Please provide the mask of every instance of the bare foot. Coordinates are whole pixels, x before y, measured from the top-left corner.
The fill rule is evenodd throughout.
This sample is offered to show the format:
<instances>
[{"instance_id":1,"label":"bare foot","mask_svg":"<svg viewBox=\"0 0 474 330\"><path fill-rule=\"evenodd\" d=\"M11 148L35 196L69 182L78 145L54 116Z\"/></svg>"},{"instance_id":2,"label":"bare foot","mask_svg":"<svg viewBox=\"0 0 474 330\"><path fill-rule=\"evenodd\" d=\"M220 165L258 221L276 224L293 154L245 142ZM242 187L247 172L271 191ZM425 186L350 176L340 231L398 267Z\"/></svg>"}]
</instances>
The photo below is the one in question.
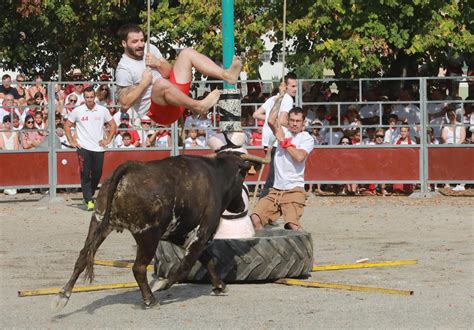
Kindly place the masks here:
<instances>
[{"instance_id":1,"label":"bare foot","mask_svg":"<svg viewBox=\"0 0 474 330\"><path fill-rule=\"evenodd\" d=\"M239 78L242 67L242 65L241 58L237 56L234 56L230 67L224 72L224 76L223 79L230 84L236 84Z\"/></svg>"},{"instance_id":2,"label":"bare foot","mask_svg":"<svg viewBox=\"0 0 474 330\"><path fill-rule=\"evenodd\" d=\"M219 100L221 92L217 88L210 93L202 100L198 102L198 106L193 111L199 114L207 114L213 106L217 104Z\"/></svg>"}]
</instances>

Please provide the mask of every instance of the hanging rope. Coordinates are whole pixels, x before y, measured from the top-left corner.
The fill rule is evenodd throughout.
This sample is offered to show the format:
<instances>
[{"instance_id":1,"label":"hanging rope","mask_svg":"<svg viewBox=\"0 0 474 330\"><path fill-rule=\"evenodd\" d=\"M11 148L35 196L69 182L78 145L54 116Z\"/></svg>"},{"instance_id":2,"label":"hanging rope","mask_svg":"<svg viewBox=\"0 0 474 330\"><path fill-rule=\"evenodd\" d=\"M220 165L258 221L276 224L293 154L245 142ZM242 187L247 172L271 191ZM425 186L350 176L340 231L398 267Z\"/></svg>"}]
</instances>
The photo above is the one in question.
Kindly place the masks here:
<instances>
[{"instance_id":1,"label":"hanging rope","mask_svg":"<svg viewBox=\"0 0 474 330\"><path fill-rule=\"evenodd\" d=\"M282 50L282 79L284 79L285 75L285 67L286 47L286 4L286 0L284 0L283 9L283 31Z\"/></svg>"},{"instance_id":2,"label":"hanging rope","mask_svg":"<svg viewBox=\"0 0 474 330\"><path fill-rule=\"evenodd\" d=\"M151 7L151 0L147 0L147 40L146 44L147 52L150 52L150 25Z\"/></svg>"}]
</instances>

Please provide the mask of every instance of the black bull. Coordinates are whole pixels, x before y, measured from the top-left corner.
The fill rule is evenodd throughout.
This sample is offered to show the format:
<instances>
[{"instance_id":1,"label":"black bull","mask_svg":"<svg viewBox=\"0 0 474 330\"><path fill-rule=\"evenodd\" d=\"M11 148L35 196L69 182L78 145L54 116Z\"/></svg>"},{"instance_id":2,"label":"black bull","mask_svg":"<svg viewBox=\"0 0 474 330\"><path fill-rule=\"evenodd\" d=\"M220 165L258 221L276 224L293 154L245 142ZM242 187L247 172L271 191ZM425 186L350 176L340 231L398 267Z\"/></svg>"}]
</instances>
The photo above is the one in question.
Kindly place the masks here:
<instances>
[{"instance_id":1,"label":"black bull","mask_svg":"<svg viewBox=\"0 0 474 330\"><path fill-rule=\"evenodd\" d=\"M214 158L195 156L179 156L157 161L145 162L129 161L119 166L104 183L99 192L95 211L91 218L88 235L75 265L73 273L69 280L56 297L53 303L53 309L60 309L66 305L79 275L86 269L86 278L93 280L93 263L95 254L100 245L113 230L121 231L125 228L131 232L137 243L137 253L133 268L133 273L142 294L145 307L149 307L157 303L152 292L166 289L186 276L198 259L206 266L211 279L214 294L226 292L226 287L215 271L213 261L204 249L216 232L222 212L226 209L234 213L241 212L244 206L241 194L244 178L251 164L242 158L256 162L265 161L257 157L231 152L218 153ZM150 289L147 279L146 269L153 257L160 239L169 241L186 249L186 253L179 268L166 279L155 282Z\"/></svg>"}]
</instances>

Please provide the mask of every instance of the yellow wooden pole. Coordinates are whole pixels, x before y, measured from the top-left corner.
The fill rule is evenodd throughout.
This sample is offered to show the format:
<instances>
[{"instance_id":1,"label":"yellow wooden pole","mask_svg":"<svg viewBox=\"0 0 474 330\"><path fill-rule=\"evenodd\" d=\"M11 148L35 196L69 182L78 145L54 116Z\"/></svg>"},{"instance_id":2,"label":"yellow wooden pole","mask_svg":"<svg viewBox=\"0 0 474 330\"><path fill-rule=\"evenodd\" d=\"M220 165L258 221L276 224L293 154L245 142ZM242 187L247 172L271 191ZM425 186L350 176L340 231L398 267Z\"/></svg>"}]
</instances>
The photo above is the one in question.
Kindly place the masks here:
<instances>
[{"instance_id":1,"label":"yellow wooden pole","mask_svg":"<svg viewBox=\"0 0 474 330\"><path fill-rule=\"evenodd\" d=\"M278 284L292 285L296 285L306 287L326 288L331 289L348 290L352 291L371 292L389 294L408 295L412 295L415 293L412 291L394 289L390 289L353 285L334 283L315 282L305 281L294 279L281 279L274 282Z\"/></svg>"},{"instance_id":2,"label":"yellow wooden pole","mask_svg":"<svg viewBox=\"0 0 474 330\"><path fill-rule=\"evenodd\" d=\"M317 265L313 265L312 271L327 271L331 270L354 269L366 268L383 267L392 266L411 265L419 263L417 260L398 260L396 261L391 261L371 262L363 263L343 264L323 265L319 266Z\"/></svg>"},{"instance_id":3,"label":"yellow wooden pole","mask_svg":"<svg viewBox=\"0 0 474 330\"><path fill-rule=\"evenodd\" d=\"M107 290L113 289L117 289L134 288L139 286L136 282L128 282L124 283L106 284L98 285L78 286L73 288L72 292L85 292ZM42 288L44 289L30 290L18 291L18 296L21 297L35 296L46 295L50 295L57 294L61 288Z\"/></svg>"},{"instance_id":4,"label":"yellow wooden pole","mask_svg":"<svg viewBox=\"0 0 474 330\"><path fill-rule=\"evenodd\" d=\"M133 267L133 263L125 262L121 261L117 261L99 260L95 260L94 263L95 265L106 266L121 268L131 268ZM147 270L152 270L154 269L153 265L148 265L147 268Z\"/></svg>"}]
</instances>

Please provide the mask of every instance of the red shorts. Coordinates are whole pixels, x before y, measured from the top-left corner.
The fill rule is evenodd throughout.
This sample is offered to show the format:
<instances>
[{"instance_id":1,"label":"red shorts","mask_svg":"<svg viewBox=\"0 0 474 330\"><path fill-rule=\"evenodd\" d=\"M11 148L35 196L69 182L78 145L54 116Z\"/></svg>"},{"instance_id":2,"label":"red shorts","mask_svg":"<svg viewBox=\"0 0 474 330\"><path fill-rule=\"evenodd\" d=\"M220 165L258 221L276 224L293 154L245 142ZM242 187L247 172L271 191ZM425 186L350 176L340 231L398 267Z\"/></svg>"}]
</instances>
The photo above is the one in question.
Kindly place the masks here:
<instances>
[{"instance_id":1,"label":"red shorts","mask_svg":"<svg viewBox=\"0 0 474 330\"><path fill-rule=\"evenodd\" d=\"M164 125L168 125L173 123L177 121L182 115L185 109L184 107L180 106L164 105L160 105L155 103L152 101L147 115L155 122ZM171 71L169 81L181 90L185 95L189 95L189 93L191 82L183 84L177 83L173 71Z\"/></svg>"}]
</instances>

